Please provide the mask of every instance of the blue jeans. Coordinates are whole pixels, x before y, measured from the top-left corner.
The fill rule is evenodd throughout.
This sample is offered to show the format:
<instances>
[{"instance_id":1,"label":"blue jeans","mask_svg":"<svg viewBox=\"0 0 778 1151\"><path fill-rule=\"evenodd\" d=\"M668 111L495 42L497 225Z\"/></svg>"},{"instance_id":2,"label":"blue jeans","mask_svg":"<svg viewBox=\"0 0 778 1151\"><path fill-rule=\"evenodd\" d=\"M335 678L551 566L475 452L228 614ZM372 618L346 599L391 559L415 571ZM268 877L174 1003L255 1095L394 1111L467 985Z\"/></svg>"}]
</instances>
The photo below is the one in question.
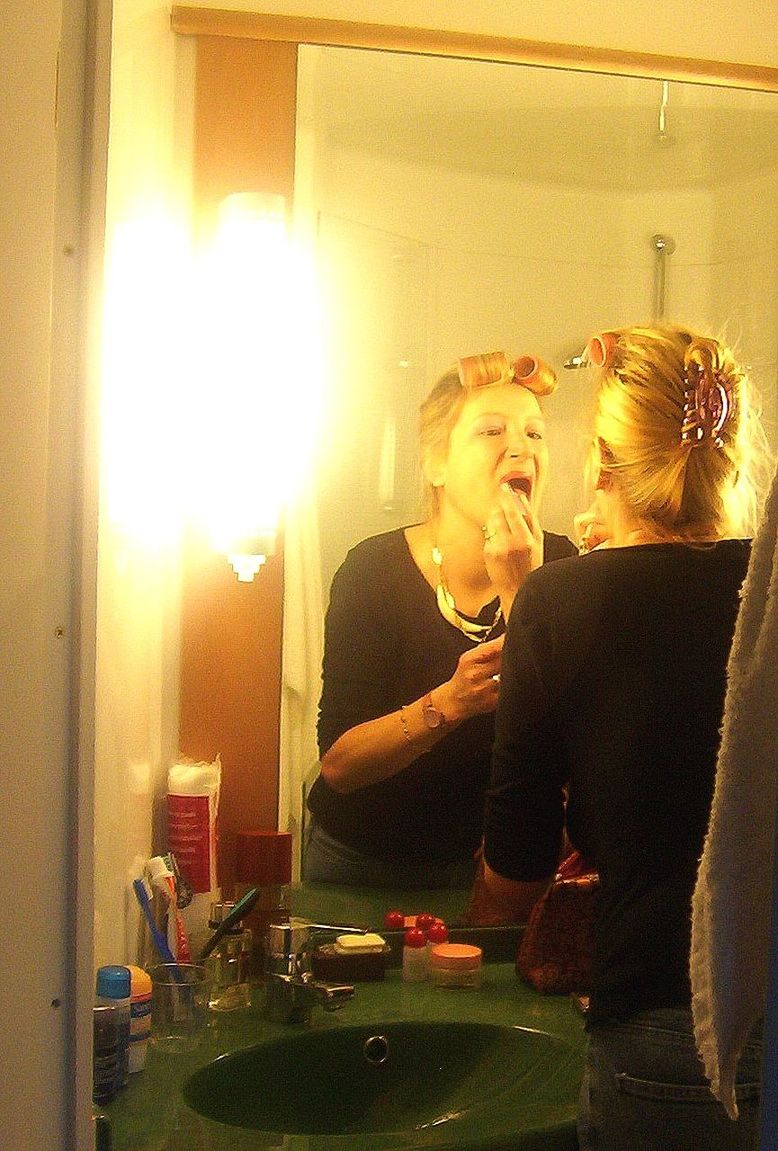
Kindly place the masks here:
<instances>
[{"instance_id":1,"label":"blue jeans","mask_svg":"<svg viewBox=\"0 0 778 1151\"><path fill-rule=\"evenodd\" d=\"M591 1027L579 1108L578 1130L580 1151L753 1151L758 1145L761 1048L761 1028L755 1030L741 1057L737 1079L738 1121L730 1120L721 1104L711 1094L694 1042L691 1011L683 1008L661 1008L640 1013L622 1022Z\"/></svg>"},{"instance_id":2,"label":"blue jeans","mask_svg":"<svg viewBox=\"0 0 778 1151\"><path fill-rule=\"evenodd\" d=\"M385 861L367 856L336 839L323 829L315 819L311 819L306 831L303 859L303 877L305 881L374 888L418 889L422 888L449 889L469 889L475 878L476 865L474 860L445 864L420 864Z\"/></svg>"}]
</instances>

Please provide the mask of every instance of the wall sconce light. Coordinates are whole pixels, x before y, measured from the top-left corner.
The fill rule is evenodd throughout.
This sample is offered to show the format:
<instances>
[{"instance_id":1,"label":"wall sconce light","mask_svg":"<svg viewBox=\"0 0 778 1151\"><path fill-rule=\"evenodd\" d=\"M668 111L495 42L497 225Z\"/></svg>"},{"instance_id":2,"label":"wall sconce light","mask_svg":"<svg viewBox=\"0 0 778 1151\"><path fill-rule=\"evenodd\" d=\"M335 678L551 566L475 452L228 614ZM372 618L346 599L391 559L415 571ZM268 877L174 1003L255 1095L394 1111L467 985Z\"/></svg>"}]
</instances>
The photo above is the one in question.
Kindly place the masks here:
<instances>
[{"instance_id":1,"label":"wall sconce light","mask_svg":"<svg viewBox=\"0 0 778 1151\"><path fill-rule=\"evenodd\" d=\"M227 557L240 582L250 582L274 549L286 495L284 474L288 464L281 432L288 424L288 402L283 383L289 369L293 276L284 197L251 192L230 195L219 204L213 240L205 256L204 299L208 301L200 335L204 351L199 368L201 391L199 440L204 464L197 507L214 550Z\"/></svg>"},{"instance_id":2,"label":"wall sconce light","mask_svg":"<svg viewBox=\"0 0 778 1151\"><path fill-rule=\"evenodd\" d=\"M226 553L229 562L239 582L251 582L269 556L275 554L275 546L276 542L274 534L261 537L256 537L250 540L243 541L239 547L236 544L235 549Z\"/></svg>"},{"instance_id":3,"label":"wall sconce light","mask_svg":"<svg viewBox=\"0 0 778 1151\"><path fill-rule=\"evenodd\" d=\"M320 433L324 362L321 297L313 245L303 228L287 229L287 205L282 196L253 193L232 194L219 204L213 232L198 254L197 311L181 430L188 450L181 480L189 520L213 551L228 558L241 583L253 579L267 557L274 554L283 517L296 514L302 495L309 495Z\"/></svg>"}]
</instances>

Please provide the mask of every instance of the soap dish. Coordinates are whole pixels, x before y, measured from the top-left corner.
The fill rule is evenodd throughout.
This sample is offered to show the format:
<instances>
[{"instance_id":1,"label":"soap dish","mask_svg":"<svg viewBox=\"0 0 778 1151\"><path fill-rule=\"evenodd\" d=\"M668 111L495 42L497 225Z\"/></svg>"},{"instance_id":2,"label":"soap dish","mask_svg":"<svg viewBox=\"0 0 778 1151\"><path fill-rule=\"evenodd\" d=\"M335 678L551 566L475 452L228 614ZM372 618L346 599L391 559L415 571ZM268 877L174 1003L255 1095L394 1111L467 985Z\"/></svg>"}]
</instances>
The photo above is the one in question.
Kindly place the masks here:
<instances>
[{"instance_id":1,"label":"soap dish","mask_svg":"<svg viewBox=\"0 0 778 1151\"><path fill-rule=\"evenodd\" d=\"M391 954L391 947L381 939L381 943L364 950L346 950L338 946L337 942L320 945L311 952L311 966L315 977L326 981L365 982L383 980L388 958Z\"/></svg>"}]
</instances>

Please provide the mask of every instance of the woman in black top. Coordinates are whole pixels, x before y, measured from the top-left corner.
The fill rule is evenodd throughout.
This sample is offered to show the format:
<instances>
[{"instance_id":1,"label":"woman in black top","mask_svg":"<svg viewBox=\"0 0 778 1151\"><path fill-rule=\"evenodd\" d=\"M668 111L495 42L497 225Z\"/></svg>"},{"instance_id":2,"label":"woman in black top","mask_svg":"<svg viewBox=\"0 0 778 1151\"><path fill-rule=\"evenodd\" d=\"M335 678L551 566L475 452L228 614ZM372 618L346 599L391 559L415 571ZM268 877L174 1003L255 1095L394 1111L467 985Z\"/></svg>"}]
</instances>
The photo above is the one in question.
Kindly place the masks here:
<instances>
[{"instance_id":1,"label":"woman in black top","mask_svg":"<svg viewBox=\"0 0 778 1151\"><path fill-rule=\"evenodd\" d=\"M594 537L608 541L585 556L532 573L515 599L504 652L491 781L486 807L484 852L486 887L507 913L523 918L555 872L563 831L600 873L592 994L588 1018L589 1048L579 1127L580 1147L609 1151L659 1151L753 1147L757 1110L758 1042L749 1048L741 1068L741 1120L733 1124L711 1096L693 1046L689 987L690 901L711 804L729 650L750 550L745 535L753 525L756 464L765 457L764 441L745 378L725 346L680 328L631 329L606 333L589 344L589 356L600 368L593 464L596 497Z\"/></svg>"},{"instance_id":2,"label":"woman in black top","mask_svg":"<svg viewBox=\"0 0 778 1151\"><path fill-rule=\"evenodd\" d=\"M488 775L505 619L517 590L529 571L545 561L575 552L570 540L541 531L538 515L549 468L544 419L537 397L552 392L557 381L549 367L527 357L512 364L501 352L460 361L459 368L439 381L421 408L420 433L422 465L429 489L430 515L423 522L363 541L350 551L333 582L326 621L319 737L322 770L307 799L312 818L304 859L304 877L309 880L394 887L468 886L473 874L473 858L481 839L484 792Z\"/></svg>"}]
</instances>

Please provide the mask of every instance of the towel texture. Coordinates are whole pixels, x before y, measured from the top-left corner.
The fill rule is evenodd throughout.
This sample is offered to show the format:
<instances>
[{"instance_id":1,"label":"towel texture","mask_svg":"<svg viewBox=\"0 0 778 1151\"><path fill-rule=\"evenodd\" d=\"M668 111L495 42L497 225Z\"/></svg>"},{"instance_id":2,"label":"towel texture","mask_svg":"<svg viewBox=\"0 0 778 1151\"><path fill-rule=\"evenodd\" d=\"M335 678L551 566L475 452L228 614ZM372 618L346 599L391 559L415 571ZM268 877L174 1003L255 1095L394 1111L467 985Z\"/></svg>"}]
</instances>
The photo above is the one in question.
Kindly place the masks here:
<instances>
[{"instance_id":1,"label":"towel texture","mask_svg":"<svg viewBox=\"0 0 778 1151\"><path fill-rule=\"evenodd\" d=\"M279 829L293 832L296 847L293 859L293 878L298 880L301 854L299 849L304 823L304 787L315 768L318 775L318 751L316 735L316 722L321 684L321 667L323 644L323 600L317 511L315 497L306 489L293 508L287 508L284 533L284 569L282 691L281 698L279 794Z\"/></svg>"},{"instance_id":2,"label":"towel texture","mask_svg":"<svg viewBox=\"0 0 778 1151\"><path fill-rule=\"evenodd\" d=\"M739 1056L749 1033L764 1012L768 982L771 916L776 778L778 765L778 496L778 477L774 479L753 547L729 660L726 698L711 815L692 902L692 936L690 965L695 1038L713 1092L731 1117L736 1119L735 1078Z\"/></svg>"}]
</instances>

